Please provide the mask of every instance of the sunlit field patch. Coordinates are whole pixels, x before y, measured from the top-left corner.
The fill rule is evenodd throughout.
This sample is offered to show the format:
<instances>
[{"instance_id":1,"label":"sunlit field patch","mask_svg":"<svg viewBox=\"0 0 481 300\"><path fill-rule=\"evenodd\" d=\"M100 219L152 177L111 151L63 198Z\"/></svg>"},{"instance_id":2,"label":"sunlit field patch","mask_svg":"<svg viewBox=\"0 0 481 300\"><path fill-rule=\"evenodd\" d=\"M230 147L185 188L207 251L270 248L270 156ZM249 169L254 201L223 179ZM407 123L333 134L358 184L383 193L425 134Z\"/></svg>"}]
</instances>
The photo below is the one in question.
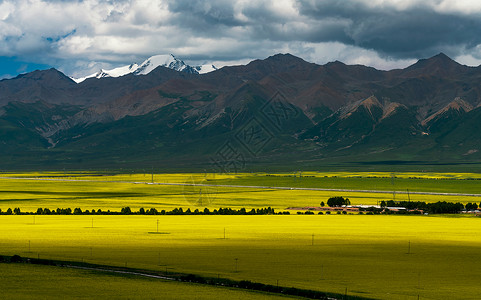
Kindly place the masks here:
<instances>
[{"instance_id":1,"label":"sunlit field patch","mask_svg":"<svg viewBox=\"0 0 481 300\"><path fill-rule=\"evenodd\" d=\"M72 173L53 172L49 173L31 173L17 174L3 173L0 179L0 208L4 211L9 208L19 207L22 211L35 211L39 208L71 208L111 210L118 211L123 207L128 206L136 210L142 207L170 210L176 207L195 209L207 207L213 209L221 207L242 208L251 208L272 207L279 211L291 207L319 206L320 202L325 202L329 197L338 196L348 197L352 204L377 204L384 200L414 201L435 202L440 201L468 203L481 201L481 197L455 194L481 194L481 181L475 179L477 174L431 174L429 178L422 178L425 174L404 173L391 177L389 173L340 173L252 174L148 174L126 174ZM306 188L337 189L346 191L324 190L301 190ZM438 195L417 194L431 191ZM357 192L356 190L366 190L374 192ZM451 195L439 195L439 193L451 193ZM275 189L281 186L288 189Z\"/></svg>"}]
</instances>

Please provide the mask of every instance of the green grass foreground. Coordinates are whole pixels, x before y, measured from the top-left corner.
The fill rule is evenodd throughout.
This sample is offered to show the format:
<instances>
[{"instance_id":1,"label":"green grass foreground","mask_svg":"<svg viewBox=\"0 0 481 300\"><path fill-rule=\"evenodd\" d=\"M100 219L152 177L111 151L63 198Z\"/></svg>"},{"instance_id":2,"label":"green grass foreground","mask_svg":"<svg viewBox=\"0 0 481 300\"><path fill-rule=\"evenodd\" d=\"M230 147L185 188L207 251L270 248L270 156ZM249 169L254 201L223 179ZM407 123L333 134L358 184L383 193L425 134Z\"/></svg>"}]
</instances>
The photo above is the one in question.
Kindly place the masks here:
<instances>
[{"instance_id":1,"label":"green grass foreground","mask_svg":"<svg viewBox=\"0 0 481 300\"><path fill-rule=\"evenodd\" d=\"M62 268L51 266L24 264L1 264L0 273L3 299L173 299L203 299L208 300L217 298L224 299L290 299L285 296L228 288L165 280L146 278L136 276L120 275L87 270Z\"/></svg>"},{"instance_id":2,"label":"green grass foreground","mask_svg":"<svg viewBox=\"0 0 481 300\"><path fill-rule=\"evenodd\" d=\"M32 216L14 216L0 216L2 232L0 247L5 255L19 254L23 257L54 259L182 273L249 281L305 289L360 296L368 298L387 299L422 299L474 299L478 297L479 272L474 266L481 250L479 235L481 231L481 219L473 217L444 217L368 215L209 216L95 216L92 223L92 216L35 216L35 224ZM160 228L157 233L157 219Z\"/></svg>"}]
</instances>

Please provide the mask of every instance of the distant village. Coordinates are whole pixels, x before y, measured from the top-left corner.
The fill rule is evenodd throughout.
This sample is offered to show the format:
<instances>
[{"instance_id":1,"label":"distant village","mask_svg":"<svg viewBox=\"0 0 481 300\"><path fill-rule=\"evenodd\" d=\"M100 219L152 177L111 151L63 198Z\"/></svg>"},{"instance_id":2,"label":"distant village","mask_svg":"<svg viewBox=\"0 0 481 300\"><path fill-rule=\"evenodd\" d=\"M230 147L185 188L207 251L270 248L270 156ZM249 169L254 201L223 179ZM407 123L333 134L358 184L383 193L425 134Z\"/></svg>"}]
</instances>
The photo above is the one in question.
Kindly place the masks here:
<instances>
[{"instance_id":1,"label":"distant village","mask_svg":"<svg viewBox=\"0 0 481 300\"><path fill-rule=\"evenodd\" d=\"M392 201L394 200L382 201L376 205L351 205L349 198L337 197L332 197L327 200L327 205L322 201L319 206L293 207L288 207L287 210L298 211L299 214L314 214L314 212L318 212L318 214L332 214L330 213L343 214L353 213L360 214L422 214L426 215L433 214L460 214L458 213L481 215L481 211L477 203L468 203L465 205L458 202L456 203L441 201L433 203L428 203L420 201Z\"/></svg>"}]
</instances>

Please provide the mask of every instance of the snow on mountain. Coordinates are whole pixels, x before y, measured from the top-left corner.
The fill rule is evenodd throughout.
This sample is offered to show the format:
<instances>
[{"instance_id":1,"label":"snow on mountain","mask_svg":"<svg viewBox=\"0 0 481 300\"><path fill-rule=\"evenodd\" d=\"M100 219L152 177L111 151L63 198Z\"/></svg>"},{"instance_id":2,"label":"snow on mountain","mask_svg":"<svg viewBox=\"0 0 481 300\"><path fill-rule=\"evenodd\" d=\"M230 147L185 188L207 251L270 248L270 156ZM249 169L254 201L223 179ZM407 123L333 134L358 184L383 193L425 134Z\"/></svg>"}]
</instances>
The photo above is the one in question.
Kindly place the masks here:
<instances>
[{"instance_id":1,"label":"snow on mountain","mask_svg":"<svg viewBox=\"0 0 481 300\"><path fill-rule=\"evenodd\" d=\"M139 67L134 73L136 75L146 75L159 66L163 66L177 71L182 71L188 66L182 61L177 59L171 54L169 55L159 55L153 56L148 59L142 63Z\"/></svg>"},{"instance_id":2,"label":"snow on mountain","mask_svg":"<svg viewBox=\"0 0 481 300\"><path fill-rule=\"evenodd\" d=\"M203 74L211 72L217 70L217 68L213 65L205 64L203 65L194 67L194 68L198 73L199 74Z\"/></svg>"},{"instance_id":3,"label":"snow on mountain","mask_svg":"<svg viewBox=\"0 0 481 300\"><path fill-rule=\"evenodd\" d=\"M106 77L118 77L126 75L132 73L137 70L139 66L136 63L129 65L116 68L109 70L105 70L101 69L99 72L80 78L71 78L77 83L79 83L89 78L96 78L98 79Z\"/></svg>"},{"instance_id":4,"label":"snow on mountain","mask_svg":"<svg viewBox=\"0 0 481 300\"><path fill-rule=\"evenodd\" d=\"M72 78L77 84L89 78L96 78L98 79L106 77L120 77L128 74L141 75L146 75L156 68L160 66L166 67L177 71L198 74L203 74L217 70L216 66L210 65L204 65L193 67L186 64L181 60L177 59L174 55L170 54L171 55L157 55L149 58L139 65L135 63L127 66L124 66L109 70L105 70L101 69L99 72L80 78Z\"/></svg>"}]
</instances>

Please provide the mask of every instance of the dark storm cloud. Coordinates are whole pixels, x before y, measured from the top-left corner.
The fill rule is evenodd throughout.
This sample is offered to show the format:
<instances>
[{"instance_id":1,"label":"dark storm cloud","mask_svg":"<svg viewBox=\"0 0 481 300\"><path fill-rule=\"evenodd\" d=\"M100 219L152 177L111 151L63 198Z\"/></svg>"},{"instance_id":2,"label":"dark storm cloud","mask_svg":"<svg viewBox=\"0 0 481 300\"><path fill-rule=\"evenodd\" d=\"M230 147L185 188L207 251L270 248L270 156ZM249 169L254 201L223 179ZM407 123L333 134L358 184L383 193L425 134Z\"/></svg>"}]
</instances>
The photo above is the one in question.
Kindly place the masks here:
<instances>
[{"instance_id":1,"label":"dark storm cloud","mask_svg":"<svg viewBox=\"0 0 481 300\"><path fill-rule=\"evenodd\" d=\"M289 17L277 14L272 8L269 1L250 2L236 11L236 1L182 1L169 1L169 10L177 15L174 20L176 25L201 35L230 36L233 28L243 28L243 34L240 38L260 42L269 41L323 43L328 42L337 42L375 51L384 56L400 59L426 57L443 51L450 55L455 56L471 50L481 43L481 14L468 14L453 10L438 11L434 9L441 1L415 1L401 9L394 2L391 6L388 0L375 5L367 1L346 0L342 1L336 0L315 1L303 0L293 1L293 7L298 10L298 15ZM242 13L245 19L238 19L237 13Z\"/></svg>"},{"instance_id":2,"label":"dark storm cloud","mask_svg":"<svg viewBox=\"0 0 481 300\"><path fill-rule=\"evenodd\" d=\"M307 1L299 0L297 3L300 14L314 20L322 20L330 18L348 21L343 29L346 34L355 46L371 49L388 56L400 58L412 58L429 56L439 52L444 51L451 55L458 55L463 51L471 49L481 43L481 15L464 15L457 12L437 12L430 7L420 4L401 10L388 6L370 7L366 3L355 1L338 1L334 0L320 1ZM340 36L336 41L346 43L347 39ZM317 42L327 41L320 34Z\"/></svg>"},{"instance_id":3,"label":"dark storm cloud","mask_svg":"<svg viewBox=\"0 0 481 300\"><path fill-rule=\"evenodd\" d=\"M234 18L234 1L215 1L217 0L205 1L177 0L170 0L168 3L168 8L172 13L176 14L175 21L176 24L183 27L186 26L190 29L196 31L204 31L209 30L213 27L216 28L220 26L232 27L245 25L246 24Z\"/></svg>"}]
</instances>

